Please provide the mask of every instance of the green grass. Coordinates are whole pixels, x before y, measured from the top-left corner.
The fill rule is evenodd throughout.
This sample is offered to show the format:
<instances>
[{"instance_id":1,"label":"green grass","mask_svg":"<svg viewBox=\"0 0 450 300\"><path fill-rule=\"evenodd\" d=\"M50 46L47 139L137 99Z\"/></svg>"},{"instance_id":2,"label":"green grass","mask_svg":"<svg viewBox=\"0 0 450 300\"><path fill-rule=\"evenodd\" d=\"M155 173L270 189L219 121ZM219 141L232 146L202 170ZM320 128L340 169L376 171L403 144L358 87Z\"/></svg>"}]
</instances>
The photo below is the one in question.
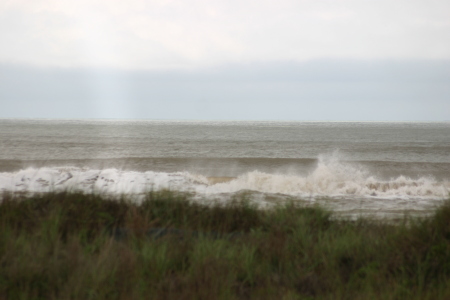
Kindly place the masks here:
<instances>
[{"instance_id":1,"label":"green grass","mask_svg":"<svg viewBox=\"0 0 450 300\"><path fill-rule=\"evenodd\" d=\"M4 195L0 208L0 299L314 299L450 299L450 202L440 207L432 217L425 219L411 219L396 225L372 220L345 221L333 218L330 212L318 207L300 207L290 203L271 210L258 210L243 199L237 199L226 206L196 204L185 194L164 191L150 193L140 206L126 201L108 200L101 196L70 193L54 193L25 198L15 195ZM168 234L158 237L146 234L150 228L166 228L176 230L177 234ZM117 230L126 233L118 237Z\"/></svg>"}]
</instances>

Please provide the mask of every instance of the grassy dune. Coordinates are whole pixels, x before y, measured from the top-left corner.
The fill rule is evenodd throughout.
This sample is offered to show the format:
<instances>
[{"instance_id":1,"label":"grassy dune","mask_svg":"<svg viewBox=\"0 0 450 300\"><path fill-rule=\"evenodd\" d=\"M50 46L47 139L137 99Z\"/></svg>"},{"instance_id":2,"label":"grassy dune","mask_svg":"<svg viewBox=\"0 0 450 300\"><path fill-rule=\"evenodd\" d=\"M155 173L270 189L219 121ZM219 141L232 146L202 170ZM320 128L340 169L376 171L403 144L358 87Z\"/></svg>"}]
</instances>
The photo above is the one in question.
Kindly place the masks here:
<instances>
[{"instance_id":1,"label":"grassy dune","mask_svg":"<svg viewBox=\"0 0 450 300\"><path fill-rule=\"evenodd\" d=\"M426 219L416 219L397 225L367 220L347 221L332 219L330 213L320 208L304 208L287 205L268 211L257 210L241 198L226 206L203 206L189 201L188 195L164 191L150 194L140 207L125 200L111 201L99 196L70 193L40 195L25 199L15 195L5 195L0 207L0 299L313 299L450 299L450 202L438 209L433 217Z\"/></svg>"}]
</instances>

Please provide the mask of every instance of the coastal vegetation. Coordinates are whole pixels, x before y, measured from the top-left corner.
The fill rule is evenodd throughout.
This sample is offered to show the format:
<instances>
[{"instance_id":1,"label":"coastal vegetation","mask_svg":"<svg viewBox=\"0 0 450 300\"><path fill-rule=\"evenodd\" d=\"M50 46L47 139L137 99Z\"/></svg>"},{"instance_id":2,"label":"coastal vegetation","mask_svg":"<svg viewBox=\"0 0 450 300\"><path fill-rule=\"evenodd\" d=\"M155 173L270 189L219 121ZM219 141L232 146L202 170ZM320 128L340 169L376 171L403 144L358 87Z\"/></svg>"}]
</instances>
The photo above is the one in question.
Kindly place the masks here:
<instances>
[{"instance_id":1,"label":"coastal vegetation","mask_svg":"<svg viewBox=\"0 0 450 300\"><path fill-rule=\"evenodd\" d=\"M142 203L136 204L125 197L113 200L101 195L90 195L74 193L49 193L26 197L16 194L4 194L0 206L0 299L442 299L450 299L450 202L446 202L430 218L408 218L396 223L368 219L348 220L334 218L332 213L320 207L304 207L291 203L267 210L256 209L243 194L227 204L204 205L193 201L190 195L171 191L149 192Z\"/></svg>"}]
</instances>

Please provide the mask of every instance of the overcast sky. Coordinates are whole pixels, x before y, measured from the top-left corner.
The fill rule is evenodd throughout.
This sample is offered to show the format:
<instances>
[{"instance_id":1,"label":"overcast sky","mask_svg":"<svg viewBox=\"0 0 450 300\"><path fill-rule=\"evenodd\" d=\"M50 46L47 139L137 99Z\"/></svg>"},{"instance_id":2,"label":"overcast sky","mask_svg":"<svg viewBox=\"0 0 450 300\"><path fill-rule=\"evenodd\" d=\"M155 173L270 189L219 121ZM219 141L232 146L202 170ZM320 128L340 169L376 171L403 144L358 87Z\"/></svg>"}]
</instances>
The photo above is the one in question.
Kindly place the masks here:
<instances>
[{"instance_id":1,"label":"overcast sky","mask_svg":"<svg viewBox=\"0 0 450 300\"><path fill-rule=\"evenodd\" d=\"M111 118L265 120L330 120L435 121L450 120L450 0L307 0L209 1L81 0L74 1L54 0L3 0L0 4L0 118Z\"/></svg>"}]
</instances>

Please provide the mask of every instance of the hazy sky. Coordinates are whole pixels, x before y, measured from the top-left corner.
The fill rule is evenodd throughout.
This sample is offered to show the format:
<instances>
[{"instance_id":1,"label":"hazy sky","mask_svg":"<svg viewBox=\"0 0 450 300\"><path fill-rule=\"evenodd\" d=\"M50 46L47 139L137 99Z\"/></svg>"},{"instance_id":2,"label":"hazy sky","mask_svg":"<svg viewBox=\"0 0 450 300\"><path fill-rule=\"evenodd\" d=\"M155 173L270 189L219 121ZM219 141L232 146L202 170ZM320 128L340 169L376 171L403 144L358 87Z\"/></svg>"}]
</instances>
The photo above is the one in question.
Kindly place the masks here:
<instances>
[{"instance_id":1,"label":"hazy sky","mask_svg":"<svg viewBox=\"0 0 450 300\"><path fill-rule=\"evenodd\" d=\"M199 119L342 120L426 120L435 121L450 120L450 0L307 0L209 1L81 0L74 1L54 0L3 0L0 4L0 117Z\"/></svg>"}]
</instances>

